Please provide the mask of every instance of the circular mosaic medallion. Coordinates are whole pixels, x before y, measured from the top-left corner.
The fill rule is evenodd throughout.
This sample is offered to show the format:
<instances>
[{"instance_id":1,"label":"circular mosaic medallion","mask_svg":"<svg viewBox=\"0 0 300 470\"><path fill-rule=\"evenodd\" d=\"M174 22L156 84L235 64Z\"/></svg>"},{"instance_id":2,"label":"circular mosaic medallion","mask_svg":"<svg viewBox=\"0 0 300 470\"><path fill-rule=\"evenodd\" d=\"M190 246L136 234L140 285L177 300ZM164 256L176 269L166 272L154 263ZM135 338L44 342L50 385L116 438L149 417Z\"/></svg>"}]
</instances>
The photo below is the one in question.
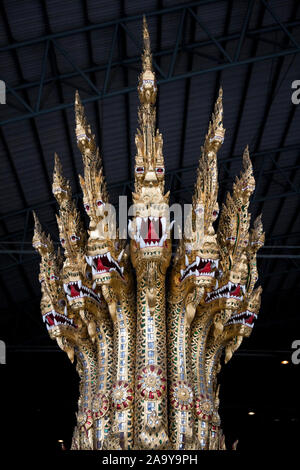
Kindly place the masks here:
<instances>
[{"instance_id":1,"label":"circular mosaic medallion","mask_svg":"<svg viewBox=\"0 0 300 470\"><path fill-rule=\"evenodd\" d=\"M92 404L92 410L96 418L101 418L106 415L106 414L109 409L109 401L108 396L102 393L97 393L94 398Z\"/></svg>"},{"instance_id":2,"label":"circular mosaic medallion","mask_svg":"<svg viewBox=\"0 0 300 470\"><path fill-rule=\"evenodd\" d=\"M138 376L138 380L137 387L140 392L141 396L147 399L154 400L159 398L165 394L166 388L166 378L162 376L162 370L158 366L150 365L143 368L141 372Z\"/></svg>"},{"instance_id":3,"label":"circular mosaic medallion","mask_svg":"<svg viewBox=\"0 0 300 470\"><path fill-rule=\"evenodd\" d=\"M212 419L213 407L209 399L208 395L205 395L201 394L199 398L196 399L196 406L195 408L197 417L202 420L209 421Z\"/></svg>"},{"instance_id":4,"label":"circular mosaic medallion","mask_svg":"<svg viewBox=\"0 0 300 470\"><path fill-rule=\"evenodd\" d=\"M192 388L189 386L187 382L183 381L178 381L172 386L170 390L171 394L171 401L172 405L176 408L178 408L183 411L188 410L193 408L194 400Z\"/></svg>"},{"instance_id":5,"label":"circular mosaic medallion","mask_svg":"<svg viewBox=\"0 0 300 470\"><path fill-rule=\"evenodd\" d=\"M133 391L128 382L124 381L119 381L113 385L112 394L112 406L118 410L123 410L128 408L132 405L133 401Z\"/></svg>"}]
</instances>

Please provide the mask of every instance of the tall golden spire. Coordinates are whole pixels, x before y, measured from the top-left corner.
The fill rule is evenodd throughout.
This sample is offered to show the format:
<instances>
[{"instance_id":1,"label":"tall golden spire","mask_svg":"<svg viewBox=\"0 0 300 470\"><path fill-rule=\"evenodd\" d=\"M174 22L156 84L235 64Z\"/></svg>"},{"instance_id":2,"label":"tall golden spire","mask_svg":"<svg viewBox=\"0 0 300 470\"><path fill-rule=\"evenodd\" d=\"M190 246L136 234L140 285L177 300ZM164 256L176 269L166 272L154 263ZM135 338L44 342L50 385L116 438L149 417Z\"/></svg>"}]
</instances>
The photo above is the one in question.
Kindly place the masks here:
<instances>
[{"instance_id":1,"label":"tall golden spire","mask_svg":"<svg viewBox=\"0 0 300 470\"><path fill-rule=\"evenodd\" d=\"M139 77L138 90L140 105L138 115L139 127L135 139L137 151L135 162L135 192L139 192L142 183L147 172L151 175L156 174L157 182L163 194L164 186L164 175L165 171L164 164L164 160L162 152L163 141L162 136L156 128L156 110L155 105L157 93L157 86L155 74L152 64L152 58L149 33L145 16L143 19L143 36L144 50L142 56L142 71ZM146 177L144 182L147 184Z\"/></svg>"},{"instance_id":2,"label":"tall golden spire","mask_svg":"<svg viewBox=\"0 0 300 470\"><path fill-rule=\"evenodd\" d=\"M99 209L104 208L104 204L108 202L108 196L105 178L103 172L103 168L102 161L99 150L97 146L95 136L92 132L85 115L85 111L80 99L78 91L76 91L75 100L75 115L76 125L75 129L78 147L82 155L82 159L84 168L84 178L79 174L79 179L83 194L84 207L90 219L90 229L95 227L98 221L99 214Z\"/></svg>"},{"instance_id":3,"label":"tall golden spire","mask_svg":"<svg viewBox=\"0 0 300 470\"><path fill-rule=\"evenodd\" d=\"M58 155L55 153L55 164L53 176L53 193L57 200L60 206L59 215L56 216L59 230L61 244L65 250L65 254L66 258L75 260L77 256L83 253L86 237L83 225L81 220L79 211L77 209L73 199L70 185L67 179L62 175L62 167Z\"/></svg>"}]
</instances>

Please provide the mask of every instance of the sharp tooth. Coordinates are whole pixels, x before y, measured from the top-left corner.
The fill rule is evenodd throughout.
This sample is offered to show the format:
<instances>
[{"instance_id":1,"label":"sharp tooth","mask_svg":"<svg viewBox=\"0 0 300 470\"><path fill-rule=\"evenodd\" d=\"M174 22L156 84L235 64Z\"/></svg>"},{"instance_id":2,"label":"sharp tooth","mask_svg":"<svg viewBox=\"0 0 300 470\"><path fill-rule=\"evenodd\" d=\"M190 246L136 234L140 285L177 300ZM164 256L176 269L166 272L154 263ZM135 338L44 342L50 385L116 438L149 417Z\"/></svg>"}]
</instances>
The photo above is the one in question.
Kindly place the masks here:
<instances>
[{"instance_id":1,"label":"sharp tooth","mask_svg":"<svg viewBox=\"0 0 300 470\"><path fill-rule=\"evenodd\" d=\"M82 285L82 281L80 280L79 279L78 284L79 289L81 289Z\"/></svg>"},{"instance_id":2,"label":"sharp tooth","mask_svg":"<svg viewBox=\"0 0 300 470\"><path fill-rule=\"evenodd\" d=\"M96 267L95 269L93 265L92 267L92 273L93 275L97 274L97 272Z\"/></svg>"},{"instance_id":3,"label":"sharp tooth","mask_svg":"<svg viewBox=\"0 0 300 470\"><path fill-rule=\"evenodd\" d=\"M63 284L64 290L67 294L69 290L69 289L67 284Z\"/></svg>"},{"instance_id":4,"label":"sharp tooth","mask_svg":"<svg viewBox=\"0 0 300 470\"><path fill-rule=\"evenodd\" d=\"M123 248L118 257L118 262L120 262L122 258L124 251L124 250Z\"/></svg>"},{"instance_id":5,"label":"sharp tooth","mask_svg":"<svg viewBox=\"0 0 300 470\"><path fill-rule=\"evenodd\" d=\"M196 277L197 276L199 276L199 271L197 269L195 272Z\"/></svg>"},{"instance_id":6,"label":"sharp tooth","mask_svg":"<svg viewBox=\"0 0 300 470\"><path fill-rule=\"evenodd\" d=\"M143 219L146 224L148 221L148 217L144 217Z\"/></svg>"},{"instance_id":7,"label":"sharp tooth","mask_svg":"<svg viewBox=\"0 0 300 470\"><path fill-rule=\"evenodd\" d=\"M145 248L146 246L146 245L143 238L141 237L139 238L140 248Z\"/></svg>"},{"instance_id":8,"label":"sharp tooth","mask_svg":"<svg viewBox=\"0 0 300 470\"><path fill-rule=\"evenodd\" d=\"M85 257L87 264L91 265L92 261L92 257L90 256L85 256Z\"/></svg>"},{"instance_id":9,"label":"sharp tooth","mask_svg":"<svg viewBox=\"0 0 300 470\"><path fill-rule=\"evenodd\" d=\"M156 246L158 246L158 241L157 241L153 244Z\"/></svg>"},{"instance_id":10,"label":"sharp tooth","mask_svg":"<svg viewBox=\"0 0 300 470\"><path fill-rule=\"evenodd\" d=\"M124 269L124 267L121 267L120 270L123 275Z\"/></svg>"},{"instance_id":11,"label":"sharp tooth","mask_svg":"<svg viewBox=\"0 0 300 470\"><path fill-rule=\"evenodd\" d=\"M180 273L182 277L184 273L184 272L181 268Z\"/></svg>"},{"instance_id":12,"label":"sharp tooth","mask_svg":"<svg viewBox=\"0 0 300 470\"><path fill-rule=\"evenodd\" d=\"M65 305L64 310L64 315L67 316L67 305Z\"/></svg>"},{"instance_id":13,"label":"sharp tooth","mask_svg":"<svg viewBox=\"0 0 300 470\"><path fill-rule=\"evenodd\" d=\"M128 224L128 232L131 237L133 234L134 233L132 220L129 219Z\"/></svg>"},{"instance_id":14,"label":"sharp tooth","mask_svg":"<svg viewBox=\"0 0 300 470\"><path fill-rule=\"evenodd\" d=\"M95 289L97 284L96 285L96 281L95 280L92 286L93 290Z\"/></svg>"},{"instance_id":15,"label":"sharp tooth","mask_svg":"<svg viewBox=\"0 0 300 470\"><path fill-rule=\"evenodd\" d=\"M151 221L155 218L151 216L149 217L150 221Z\"/></svg>"},{"instance_id":16,"label":"sharp tooth","mask_svg":"<svg viewBox=\"0 0 300 470\"><path fill-rule=\"evenodd\" d=\"M110 262L112 259L110 252L108 252L107 254L107 258Z\"/></svg>"},{"instance_id":17,"label":"sharp tooth","mask_svg":"<svg viewBox=\"0 0 300 470\"><path fill-rule=\"evenodd\" d=\"M159 242L159 246L163 246L164 243L167 238L167 234L165 233L161 238Z\"/></svg>"},{"instance_id":18,"label":"sharp tooth","mask_svg":"<svg viewBox=\"0 0 300 470\"><path fill-rule=\"evenodd\" d=\"M215 259L215 263L217 269L218 268L219 262L218 258L216 261Z\"/></svg>"},{"instance_id":19,"label":"sharp tooth","mask_svg":"<svg viewBox=\"0 0 300 470\"><path fill-rule=\"evenodd\" d=\"M197 265L199 265L200 261L200 257L198 256L197 255L196 260Z\"/></svg>"},{"instance_id":20,"label":"sharp tooth","mask_svg":"<svg viewBox=\"0 0 300 470\"><path fill-rule=\"evenodd\" d=\"M139 234L141 227L141 223L142 219L140 217L136 217L136 223L137 231Z\"/></svg>"},{"instance_id":21,"label":"sharp tooth","mask_svg":"<svg viewBox=\"0 0 300 470\"><path fill-rule=\"evenodd\" d=\"M151 241L150 244L150 246L154 246L154 242Z\"/></svg>"},{"instance_id":22,"label":"sharp tooth","mask_svg":"<svg viewBox=\"0 0 300 470\"><path fill-rule=\"evenodd\" d=\"M189 256L185 255L185 265L188 266L189 262L188 257Z\"/></svg>"},{"instance_id":23,"label":"sharp tooth","mask_svg":"<svg viewBox=\"0 0 300 470\"><path fill-rule=\"evenodd\" d=\"M216 289L218 289L218 280L216 280L215 290Z\"/></svg>"},{"instance_id":24,"label":"sharp tooth","mask_svg":"<svg viewBox=\"0 0 300 470\"><path fill-rule=\"evenodd\" d=\"M166 219L167 218L163 217L161 219L162 230L164 234L166 230Z\"/></svg>"}]
</instances>

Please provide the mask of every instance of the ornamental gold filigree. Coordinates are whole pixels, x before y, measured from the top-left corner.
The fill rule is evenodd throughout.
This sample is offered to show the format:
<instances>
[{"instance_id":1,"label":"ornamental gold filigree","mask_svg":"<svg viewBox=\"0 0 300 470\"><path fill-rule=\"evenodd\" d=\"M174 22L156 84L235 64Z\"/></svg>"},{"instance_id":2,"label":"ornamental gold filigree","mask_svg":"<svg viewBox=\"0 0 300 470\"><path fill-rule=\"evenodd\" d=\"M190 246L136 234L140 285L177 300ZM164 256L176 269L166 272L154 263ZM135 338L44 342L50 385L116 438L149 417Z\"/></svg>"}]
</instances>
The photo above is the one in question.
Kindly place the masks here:
<instances>
[{"instance_id":1,"label":"ornamental gold filigree","mask_svg":"<svg viewBox=\"0 0 300 470\"><path fill-rule=\"evenodd\" d=\"M55 154L52 189L59 206L57 221L61 248L56 251L50 236L46 236L36 215L33 245L40 255L41 313L49 335L75 364L80 378L78 408L71 450L128 450L132 449L215 450L226 449L219 413L219 392L218 375L222 366L222 353L227 364L246 336L250 335L259 313L262 289L256 286L258 275L256 260L257 251L265 243L261 216L257 217L251 229L249 206L255 183L248 146L243 153L243 168L220 210L218 202L218 174L217 155L224 141L222 87L219 93L201 151L192 201L185 228L171 263L172 251L169 192L165 193L165 170L162 135L156 127L156 109L157 83L153 66L148 27L144 17L142 67L138 82L138 127L135 138L136 149L134 173L133 211L128 226L129 242L121 238L109 199L100 152L88 121L78 91L75 96L75 130L77 145L82 157L84 175L79 177L88 224L87 229L72 197L71 186L65 177L59 157Z\"/></svg>"}]
</instances>

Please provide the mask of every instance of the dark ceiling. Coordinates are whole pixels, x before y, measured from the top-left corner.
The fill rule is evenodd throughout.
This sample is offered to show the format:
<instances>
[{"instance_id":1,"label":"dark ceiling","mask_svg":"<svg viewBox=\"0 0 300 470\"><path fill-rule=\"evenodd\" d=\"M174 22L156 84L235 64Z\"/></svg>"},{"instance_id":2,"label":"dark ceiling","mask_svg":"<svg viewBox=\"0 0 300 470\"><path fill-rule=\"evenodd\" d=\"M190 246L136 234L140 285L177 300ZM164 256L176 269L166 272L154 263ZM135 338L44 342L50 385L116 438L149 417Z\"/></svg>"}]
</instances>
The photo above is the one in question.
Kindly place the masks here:
<instances>
[{"instance_id":1,"label":"dark ceiling","mask_svg":"<svg viewBox=\"0 0 300 470\"><path fill-rule=\"evenodd\" d=\"M112 202L116 203L119 195L130 195L132 188L132 170L135 147L134 135L137 125L137 78L140 68L142 14L147 16L159 89L158 106L158 125L163 134L167 187L172 192L172 201L190 203L200 151L220 84L223 88L225 142L219 154L220 203L241 168L241 158L244 147L249 144L257 186L250 208L253 218L262 212L266 238L265 246L259 253L260 282L263 287L262 309L253 333L222 373L224 425L231 439L240 437L242 449L250 445L248 435L253 428L258 440L266 427L278 442L293 425L299 434L299 405L291 393L298 372L297 365L281 366L281 359L290 359L292 342L300 337L299 294L300 266L300 231L299 206L300 184L300 107L292 103L292 82L300 78L300 3L295 0L204 0L200 1L74 0L25 1L5 0L0 3L0 77L6 84L6 104L0 104L0 192L0 296L0 338L7 343L7 366L0 366L8 385L5 393L8 400L13 400L21 376L25 398L22 406L32 418L33 428L42 429L47 418L52 423L48 428L50 449L63 434L69 440L76 403L76 374L64 356L49 338L40 317L38 272L39 260L31 246L33 222L32 210L36 211L45 229L58 242L55 214L57 209L51 190L54 152L58 152L78 202L81 206L78 173L82 172L81 157L75 142L73 105L75 90L79 90L90 122L99 142ZM50 418L48 405L50 396L62 393L61 401ZM250 425L247 412L251 407L258 410Z\"/></svg>"}]
</instances>

